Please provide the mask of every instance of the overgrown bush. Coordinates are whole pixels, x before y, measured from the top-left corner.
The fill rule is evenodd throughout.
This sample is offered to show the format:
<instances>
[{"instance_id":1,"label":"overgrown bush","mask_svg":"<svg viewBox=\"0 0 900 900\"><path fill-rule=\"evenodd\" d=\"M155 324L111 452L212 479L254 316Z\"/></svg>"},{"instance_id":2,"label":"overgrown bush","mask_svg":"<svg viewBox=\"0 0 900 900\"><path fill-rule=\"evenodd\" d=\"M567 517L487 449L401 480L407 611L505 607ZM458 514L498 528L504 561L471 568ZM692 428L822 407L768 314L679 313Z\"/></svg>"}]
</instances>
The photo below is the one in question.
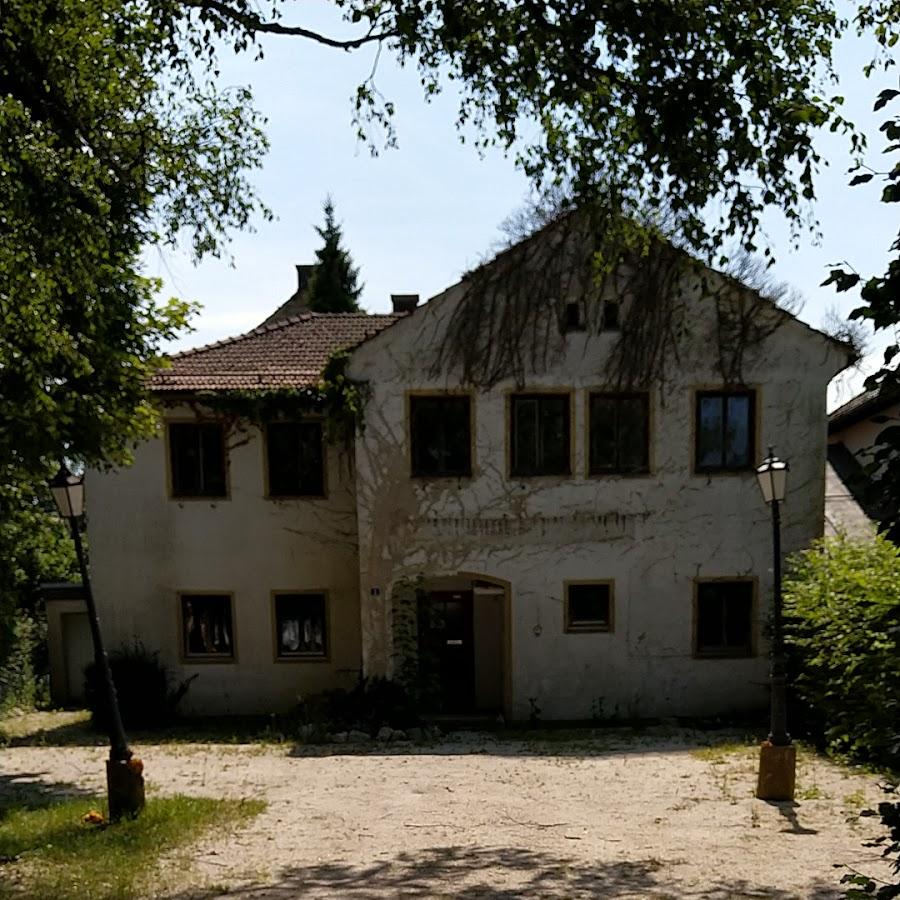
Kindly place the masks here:
<instances>
[{"instance_id":1,"label":"overgrown bush","mask_svg":"<svg viewBox=\"0 0 900 900\"><path fill-rule=\"evenodd\" d=\"M173 684L169 670L160 660L158 652L149 652L140 641L136 641L131 645L109 653L109 660L123 723L126 728L154 728L168 724L174 719L178 705L185 695L196 674L177 684ZM85 700L91 711L92 725L99 730L106 730L109 722L105 691L99 669L93 661L85 670Z\"/></svg>"},{"instance_id":2,"label":"overgrown bush","mask_svg":"<svg viewBox=\"0 0 900 900\"><path fill-rule=\"evenodd\" d=\"M868 876L854 871L843 876L842 883L850 885L845 895L848 900L893 900L900 897L900 802L885 801L879 804L878 811L881 821L887 832L871 841L864 846L881 849L883 858L890 861L893 877L892 882L878 881ZM885 789L891 795L896 796L899 792L897 786L890 786Z\"/></svg>"},{"instance_id":3,"label":"overgrown bush","mask_svg":"<svg viewBox=\"0 0 900 900\"><path fill-rule=\"evenodd\" d=\"M382 677L362 678L350 691L338 689L304 698L297 709L301 724L315 727L324 736L327 732L359 730L374 736L383 725L401 730L421 724L417 703L407 690L399 683Z\"/></svg>"},{"instance_id":4,"label":"overgrown bush","mask_svg":"<svg viewBox=\"0 0 900 900\"><path fill-rule=\"evenodd\" d=\"M37 676L35 658L46 639L46 624L20 610L12 618L11 639L8 645L7 653L0 668L0 712L5 712L13 708L30 709L40 702L46 700L47 688L47 675Z\"/></svg>"},{"instance_id":5,"label":"overgrown bush","mask_svg":"<svg viewBox=\"0 0 900 900\"><path fill-rule=\"evenodd\" d=\"M843 535L821 540L792 558L785 586L785 631L796 694L805 708L806 723L831 750L895 767L900 746L900 549L884 538L854 539Z\"/></svg>"}]
</instances>

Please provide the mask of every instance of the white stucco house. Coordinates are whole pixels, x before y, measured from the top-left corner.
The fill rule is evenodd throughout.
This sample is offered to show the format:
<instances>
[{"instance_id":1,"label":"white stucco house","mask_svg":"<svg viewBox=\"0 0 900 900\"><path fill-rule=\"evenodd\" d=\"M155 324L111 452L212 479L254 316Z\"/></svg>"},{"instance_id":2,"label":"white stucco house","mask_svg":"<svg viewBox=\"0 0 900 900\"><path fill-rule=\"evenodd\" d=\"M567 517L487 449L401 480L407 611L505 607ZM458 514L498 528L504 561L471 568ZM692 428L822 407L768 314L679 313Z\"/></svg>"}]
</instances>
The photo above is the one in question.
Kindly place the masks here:
<instances>
[{"instance_id":1,"label":"white stucco house","mask_svg":"<svg viewBox=\"0 0 900 900\"><path fill-rule=\"evenodd\" d=\"M185 703L194 713L245 713L288 709L299 696L353 683L361 675L391 674L397 662L393 613L401 585L417 584L433 615L419 620L418 640L436 682L435 709L454 714L492 713L523 720L537 706L543 719L731 713L761 707L767 698L764 622L771 592L771 531L753 471L770 443L792 466L784 511L784 552L802 548L822 532L827 430L826 385L849 361L849 349L710 270L695 270L679 295L682 321L663 378L626 385L610 376L609 362L638 310L628 293L573 293L547 308L555 352L525 359L524 369L473 387L446 354L454 322L473 286L469 277L420 306L415 297L397 296L393 315L299 313L274 319L247 334L177 355L151 385L163 410L158 438L139 446L132 467L88 474L89 537L95 593L110 646L139 639L182 677L199 672ZM315 391L331 353L347 350L346 376L366 394L355 439L331 442L322 407L311 401L305 414L284 416L263 402L251 417L252 399ZM742 354L739 381L722 371L722 293L709 297L717 284L738 308L750 297L771 324Z\"/></svg>"}]
</instances>

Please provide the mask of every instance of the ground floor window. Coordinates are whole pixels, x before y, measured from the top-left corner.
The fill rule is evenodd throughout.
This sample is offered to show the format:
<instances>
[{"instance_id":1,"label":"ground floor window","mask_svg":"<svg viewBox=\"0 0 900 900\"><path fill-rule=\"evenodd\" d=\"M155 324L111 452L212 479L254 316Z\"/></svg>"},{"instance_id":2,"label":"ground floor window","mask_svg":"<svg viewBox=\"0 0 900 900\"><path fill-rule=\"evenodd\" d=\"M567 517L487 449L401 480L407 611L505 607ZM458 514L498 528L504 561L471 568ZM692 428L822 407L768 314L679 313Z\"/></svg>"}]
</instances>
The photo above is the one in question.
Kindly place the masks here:
<instances>
[{"instance_id":1,"label":"ground floor window","mask_svg":"<svg viewBox=\"0 0 900 900\"><path fill-rule=\"evenodd\" d=\"M753 611L755 587L754 581L748 579L699 581L696 586L695 651L697 656L710 657L746 657L753 654Z\"/></svg>"},{"instance_id":2,"label":"ground floor window","mask_svg":"<svg viewBox=\"0 0 900 900\"><path fill-rule=\"evenodd\" d=\"M273 594L275 634L275 648L276 658L280 660L311 658L326 658L328 649L327 624L327 608L326 595L322 593L294 593L280 592Z\"/></svg>"},{"instance_id":3,"label":"ground floor window","mask_svg":"<svg viewBox=\"0 0 900 900\"><path fill-rule=\"evenodd\" d=\"M577 582L567 583L565 587L565 630L570 633L585 632L603 632L612 630L613 612L613 581L595 581L593 582Z\"/></svg>"},{"instance_id":4,"label":"ground floor window","mask_svg":"<svg viewBox=\"0 0 900 900\"><path fill-rule=\"evenodd\" d=\"M229 661L234 659L235 650L233 626L232 597L227 594L202 593L194 594L185 593L180 595L180 611L183 655L186 660L214 660Z\"/></svg>"}]
</instances>

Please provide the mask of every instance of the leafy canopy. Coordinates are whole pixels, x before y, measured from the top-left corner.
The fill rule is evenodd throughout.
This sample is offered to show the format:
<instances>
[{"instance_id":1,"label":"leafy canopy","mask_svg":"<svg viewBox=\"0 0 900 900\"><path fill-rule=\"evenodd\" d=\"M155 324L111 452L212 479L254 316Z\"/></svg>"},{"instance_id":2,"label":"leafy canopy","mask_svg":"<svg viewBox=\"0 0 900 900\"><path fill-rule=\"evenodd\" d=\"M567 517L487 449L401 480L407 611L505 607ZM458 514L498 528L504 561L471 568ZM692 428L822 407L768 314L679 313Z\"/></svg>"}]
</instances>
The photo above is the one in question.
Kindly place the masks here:
<instances>
[{"instance_id":1,"label":"leafy canopy","mask_svg":"<svg viewBox=\"0 0 900 900\"><path fill-rule=\"evenodd\" d=\"M316 252L316 263L308 289L307 305L311 311L330 313L359 311L358 299L363 288L358 282L359 269L354 266L349 252L341 245L342 231L336 220L333 201L329 195L323 205L325 219L324 226L315 228L324 243Z\"/></svg>"}]
</instances>

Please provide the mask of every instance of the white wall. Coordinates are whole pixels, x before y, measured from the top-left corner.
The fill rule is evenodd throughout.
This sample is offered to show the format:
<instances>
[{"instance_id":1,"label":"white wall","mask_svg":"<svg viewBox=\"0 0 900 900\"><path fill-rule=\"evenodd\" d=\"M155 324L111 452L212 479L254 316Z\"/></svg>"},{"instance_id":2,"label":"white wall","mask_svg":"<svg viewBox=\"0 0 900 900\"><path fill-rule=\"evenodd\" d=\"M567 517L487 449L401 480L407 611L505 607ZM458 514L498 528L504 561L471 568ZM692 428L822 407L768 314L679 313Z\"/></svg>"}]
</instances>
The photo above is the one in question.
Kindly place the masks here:
<instances>
[{"instance_id":1,"label":"white wall","mask_svg":"<svg viewBox=\"0 0 900 900\"><path fill-rule=\"evenodd\" d=\"M88 531L93 582L104 631L111 647L139 638L149 650L158 650L179 679L198 672L182 709L202 714L265 712L290 708L299 695L352 684L360 668L359 604L356 524L352 481L347 456L330 447L327 457L327 498L272 500L264 498L264 443L257 429L230 437L229 464L230 499L221 500L177 500L167 497L165 442L159 438L138 446L134 466L107 473L89 472L86 481ZM271 590L327 590L329 595L330 660L275 662ZM178 591L232 591L237 654L235 662L189 663L180 660ZM193 413L179 408L168 415L181 419Z\"/></svg>"},{"instance_id":2,"label":"white wall","mask_svg":"<svg viewBox=\"0 0 900 900\"><path fill-rule=\"evenodd\" d=\"M451 374L434 379L431 368L459 293L452 289L355 352L349 374L370 384L364 434L356 443L364 668L372 674L390 669L389 610L391 585L401 577L470 572L511 583L512 715L524 719L534 697L546 718L587 718L601 700L605 714L656 715L720 713L764 704L767 666L761 629L771 590L771 526L753 474L709 476L692 474L694 389L722 386L716 362L714 311L698 299L688 317L692 330L681 346L681 368L670 363L667 383L652 390L651 475L643 477L586 478L586 390L605 386L603 372L615 336L568 334L566 354L545 372L529 378L525 388L566 386L576 391L572 425L576 464L573 477L512 480L506 476L506 395L513 383L474 395L475 447L472 478L429 482L410 478L406 414L407 391L456 388L459 380ZM784 508L784 548L788 552L805 546L822 531L826 431L825 394L829 379L847 363L841 349L799 323L789 319L744 360L744 382L758 391L757 459L770 442L791 464L788 500ZM758 578L757 655L747 660L694 659L692 652L694 578L749 575ZM615 632L570 635L563 632L563 584L567 579L615 579Z\"/></svg>"}]
</instances>

